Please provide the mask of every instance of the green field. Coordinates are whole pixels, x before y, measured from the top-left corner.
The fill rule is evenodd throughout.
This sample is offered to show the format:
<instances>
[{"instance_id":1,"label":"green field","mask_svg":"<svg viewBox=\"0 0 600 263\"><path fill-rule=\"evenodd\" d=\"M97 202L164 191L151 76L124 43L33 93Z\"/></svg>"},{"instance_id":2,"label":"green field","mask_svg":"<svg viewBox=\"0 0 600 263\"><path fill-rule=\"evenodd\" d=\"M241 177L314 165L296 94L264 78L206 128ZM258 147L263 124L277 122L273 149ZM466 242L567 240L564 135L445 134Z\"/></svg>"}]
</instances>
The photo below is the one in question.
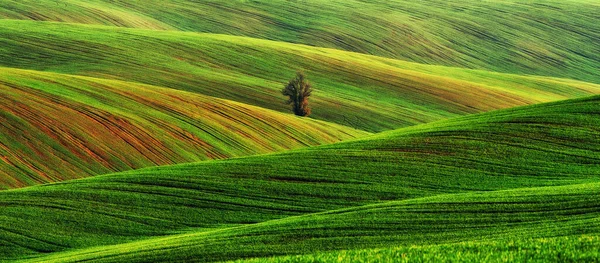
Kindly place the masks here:
<instances>
[{"instance_id":1,"label":"green field","mask_svg":"<svg viewBox=\"0 0 600 263\"><path fill-rule=\"evenodd\" d=\"M305 262L315 262L456 262L552 262L556 261L593 262L597 260L600 255L597 248L600 244L600 239L596 236L584 236L568 236L557 238L532 238L506 239L498 241L478 242L465 242L443 245L432 245L410 246L379 249L347 250L338 252L320 253L296 256L287 256L229 261L239 263Z\"/></svg>"},{"instance_id":2,"label":"green field","mask_svg":"<svg viewBox=\"0 0 600 263\"><path fill-rule=\"evenodd\" d=\"M1 21L0 32L5 37L0 40L0 66L37 70L138 82L158 86L183 90L245 103L288 113L288 108L279 92L286 81L302 68L317 86L312 106L314 110L313 118L319 119L374 132L495 109L570 98L600 93L600 85L553 78L509 75L483 71L473 71L417 64L341 51L263 40L220 35L154 31L22 21Z\"/></svg>"},{"instance_id":3,"label":"green field","mask_svg":"<svg viewBox=\"0 0 600 263\"><path fill-rule=\"evenodd\" d=\"M35 184L59 181L144 167L250 155L334 142L369 134L352 128L310 119L299 120L289 115L231 101L185 92L133 83L49 73L2 68L0 75L0 111L0 138L9 143L0 147L4 162L0 162L0 187L21 187Z\"/></svg>"},{"instance_id":4,"label":"green field","mask_svg":"<svg viewBox=\"0 0 600 263\"><path fill-rule=\"evenodd\" d=\"M520 233L525 237L547 237L580 234L597 234L598 191L600 138L594 131L600 122L596 115L600 108L600 96L584 99L507 110L411 127L352 141L276 154L148 169L22 189L0 192L1 211L7 224L1 240L10 240L1 252L13 256L61 251L70 248L93 247L86 250L57 255L77 258L88 255L126 260L113 251L126 251L127 260L150 260L146 256L162 261L167 257L191 255L209 260L228 260L242 257L276 255L275 251L284 251L288 254L311 253L321 249L362 248L399 244L441 243L507 237ZM177 233L185 234L146 240L109 247L94 247ZM247 245L249 255L232 253ZM551 187L500 191L506 189L541 186ZM463 228L474 228L475 233L462 233ZM450 223L457 228L442 231ZM170 249L188 251L170 253ZM136 251L152 248L152 252ZM472 220L465 216L472 212Z\"/></svg>"},{"instance_id":5,"label":"green field","mask_svg":"<svg viewBox=\"0 0 600 263\"><path fill-rule=\"evenodd\" d=\"M600 262L600 48L600 4L590 0L547 1L333 0L210 0L204 1L158 0L6 0L0 2L0 262L519 262ZM305 73L315 89L308 101L313 113L307 118L293 115L280 90L299 70Z\"/></svg>"},{"instance_id":6,"label":"green field","mask_svg":"<svg viewBox=\"0 0 600 263\"><path fill-rule=\"evenodd\" d=\"M121 0L69 0L58 2L51 0L7 0L0 4L0 18L68 22L166 30L176 30L246 36L346 50L430 64L437 64L514 73L564 77L600 83L600 51L595 43L600 42L599 3L594 0L577 0L559 1L555 0L535 1L511 0L507 1L447 0L412 1L408 0L379 0L371 1L349 0L307 0L233 1L211 0L206 1L162 0L133 1Z\"/></svg>"},{"instance_id":7,"label":"green field","mask_svg":"<svg viewBox=\"0 0 600 263\"><path fill-rule=\"evenodd\" d=\"M418 64L342 51L254 39L206 34L155 31L23 21L1 21L0 29L3 34L0 66L6 66L0 78L5 98L5 133L16 130L31 131L1 148L7 171L2 173L2 187L12 188L150 166L241 156L333 142L374 132L496 109L583 96L600 93L600 85L564 79L513 75ZM314 113L312 117L325 126L308 128L290 116L263 115L262 110L268 108L288 115L289 110L279 92L287 76L292 76L298 67L306 69L312 81L318 84L315 98L311 103ZM18 99L33 93L43 97L36 100ZM227 100L222 103L203 105L215 97ZM115 95L97 95L104 90L117 90ZM58 126L52 130L43 127L48 120ZM11 109L16 101L22 102L21 109ZM66 117L78 127L64 125ZM15 70L10 68L26 68L32 71ZM62 106L51 105L60 99ZM68 113L56 114L69 108ZM115 134L122 139L112 140ZM147 146L139 141L150 141Z\"/></svg>"},{"instance_id":8,"label":"green field","mask_svg":"<svg viewBox=\"0 0 600 263\"><path fill-rule=\"evenodd\" d=\"M598 233L600 226L598 203L599 183L563 187L541 188L472 194L442 195L437 197L396 202L388 202L380 204L270 221L253 225L175 235L117 245L70 251L30 260L29 262L74 262L92 260L107 262L135 262L180 261L194 260L208 262L247 257L261 257L282 254L293 254L308 253L320 250L330 250L404 244L431 244L462 241L500 240L498 242L516 242L531 246L530 238L557 235L566 236L585 233ZM452 250L460 251L460 245L450 245ZM485 241L477 246L487 247ZM589 247L587 252L598 252ZM564 255L568 257L569 247ZM577 250L572 256L579 255Z\"/></svg>"}]
</instances>

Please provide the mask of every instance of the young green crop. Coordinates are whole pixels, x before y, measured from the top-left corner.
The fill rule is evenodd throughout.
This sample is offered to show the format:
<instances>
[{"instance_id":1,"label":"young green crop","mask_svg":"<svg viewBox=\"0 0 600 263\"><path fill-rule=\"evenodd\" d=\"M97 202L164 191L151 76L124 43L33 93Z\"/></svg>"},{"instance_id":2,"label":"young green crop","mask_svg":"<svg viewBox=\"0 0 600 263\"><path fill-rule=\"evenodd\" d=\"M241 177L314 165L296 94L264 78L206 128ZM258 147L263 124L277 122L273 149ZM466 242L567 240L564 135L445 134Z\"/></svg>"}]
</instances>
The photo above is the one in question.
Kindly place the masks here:
<instances>
[{"instance_id":1,"label":"young green crop","mask_svg":"<svg viewBox=\"0 0 600 263\"><path fill-rule=\"evenodd\" d=\"M274 255L272 251L283 251L287 254L315 252L321 244L298 245L293 242L319 242L314 237L324 234L333 249L345 249L354 244L370 247L448 240L463 241L467 238L519 233L568 234L593 233L597 220L599 165L600 138L597 129L600 96L493 112L403 129L352 141L275 154L147 169L41 186L0 192L0 213L5 223L0 240L11 240L0 248L0 253L9 258L35 256L42 252L53 252L120 243L190 231L194 237L203 237L185 249L190 253L228 254L244 257ZM282 231L271 240L268 235L255 240L251 235L240 240L249 244L272 244L264 247L258 245L233 253L241 244L230 236L245 228L234 227L265 222L279 218L279 223L291 222L309 235L310 239L295 239L285 224L278 228L269 223L264 229ZM388 208L368 207L364 215L360 209L332 221L339 213L320 214L317 221L294 221L296 216L376 203L392 205ZM412 235L400 235L403 228L395 223L409 213L411 207L420 208L412 218L425 228L406 228ZM566 185L586 182L586 185L502 192L447 195L475 191L490 191L525 187ZM211 233L228 233L208 251L196 245L210 239ZM452 223L457 228L447 235L438 232L445 223ZM356 236L375 235L362 241L341 236ZM429 209L436 209L435 218L427 219ZM460 215L468 210L473 220L466 220ZM426 229L429 224L438 224L439 228ZM457 206L449 206L446 201L458 202ZM138 246L144 248L154 241L149 241ZM406 200L399 203L388 203L392 200ZM431 199L413 199L436 195ZM476 232L463 231L468 226ZM356 225L346 229L345 223ZM390 230L393 236L382 235ZM479 216L484 210L491 213ZM384 213L392 217L388 222Z\"/></svg>"},{"instance_id":2,"label":"young green crop","mask_svg":"<svg viewBox=\"0 0 600 263\"><path fill-rule=\"evenodd\" d=\"M555 237L539 239L535 238L511 238L493 241L463 242L454 244L398 247L374 249L354 250L347 250L332 252L327 252L305 255L240 260L229 262L242 263L280 263L289 262L304 263L327 262L370 262L374 263L397 262L407 263L412 262L541 262L593 262L600 258L600 252L598 248L600 244L600 236L594 235Z\"/></svg>"},{"instance_id":3,"label":"young green crop","mask_svg":"<svg viewBox=\"0 0 600 263\"><path fill-rule=\"evenodd\" d=\"M208 262L278 255L302 254L345 249L381 248L397 246L449 244L459 242L481 242L512 243L534 238L578 235L582 234L597 236L600 232L600 208L599 183L490 192L446 195L391 202L269 221L253 225L227 228L211 231L202 231L143 240L129 243L62 252L34 258L25 262L72 262L92 260L98 262L156 262L195 261ZM453 248L459 253L461 245L444 245ZM471 255L471 258L482 259L482 255ZM574 251L566 248L565 253ZM503 249L505 253L511 250Z\"/></svg>"},{"instance_id":4,"label":"young green crop","mask_svg":"<svg viewBox=\"0 0 600 263\"><path fill-rule=\"evenodd\" d=\"M236 101L288 113L289 109L279 90L298 69L304 69L316 89L311 100L312 117L318 119L372 132L392 129L490 110L578 97L600 93L600 86L576 81L502 74L417 64L342 51L256 39L220 35L156 31L24 21L0 20L0 47L0 66L38 70L130 81L183 90Z\"/></svg>"},{"instance_id":5,"label":"young green crop","mask_svg":"<svg viewBox=\"0 0 600 263\"><path fill-rule=\"evenodd\" d=\"M600 5L594 0L543 1L411 0L195 1L173 0L122 1L118 0L5 0L0 4L0 34L0 185L16 187L150 166L266 153L351 139L345 142L264 155L151 168L0 192L0 261L47 262L97 261L104 262L229 261L269 262L442 261L597 261L600 230L600 96L470 115L493 110L600 94L600 49ZM315 87L312 119L299 120L290 115L279 90L298 69L306 71ZM392 130L368 137L363 134Z\"/></svg>"}]
</instances>

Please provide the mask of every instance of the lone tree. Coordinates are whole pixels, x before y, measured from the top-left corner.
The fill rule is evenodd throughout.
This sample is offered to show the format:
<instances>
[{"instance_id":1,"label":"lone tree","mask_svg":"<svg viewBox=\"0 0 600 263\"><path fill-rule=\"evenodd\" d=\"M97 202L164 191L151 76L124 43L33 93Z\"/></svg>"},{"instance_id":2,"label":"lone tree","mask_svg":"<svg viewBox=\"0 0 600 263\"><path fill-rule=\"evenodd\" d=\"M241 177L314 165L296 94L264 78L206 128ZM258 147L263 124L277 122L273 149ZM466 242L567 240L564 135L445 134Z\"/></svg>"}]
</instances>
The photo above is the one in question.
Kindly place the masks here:
<instances>
[{"instance_id":1,"label":"lone tree","mask_svg":"<svg viewBox=\"0 0 600 263\"><path fill-rule=\"evenodd\" d=\"M299 116L306 116L310 115L311 111L308 105L308 98L312 92L312 87L310 83L306 80L304 73L298 71L295 78L289 81L282 91L282 94L289 97L287 104L291 104L294 106L292 108L295 114Z\"/></svg>"}]
</instances>

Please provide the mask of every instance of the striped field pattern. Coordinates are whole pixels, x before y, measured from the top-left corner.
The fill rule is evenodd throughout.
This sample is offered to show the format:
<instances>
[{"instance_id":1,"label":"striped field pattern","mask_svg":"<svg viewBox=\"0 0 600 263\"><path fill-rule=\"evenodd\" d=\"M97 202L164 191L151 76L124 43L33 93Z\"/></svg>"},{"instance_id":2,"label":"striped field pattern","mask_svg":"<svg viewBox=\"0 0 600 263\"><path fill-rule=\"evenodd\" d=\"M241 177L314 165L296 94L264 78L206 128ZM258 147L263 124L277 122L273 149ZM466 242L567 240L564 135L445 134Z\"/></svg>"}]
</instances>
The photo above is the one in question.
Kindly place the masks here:
<instances>
[{"instance_id":1,"label":"striped field pattern","mask_svg":"<svg viewBox=\"0 0 600 263\"><path fill-rule=\"evenodd\" d=\"M53 0L4 0L0 5L0 18L94 24L152 29L177 30L237 35L327 47L419 62L514 73L564 77L600 83L600 50L597 44L600 40L600 4L594 0L543 1L503 0L482 1L476 0L432 0L422 1L400 0L377 0L371 1L349 0L307 0L233 1L211 0L196 1L176 0L148 0L144 1L112 0L67 0L58 2Z\"/></svg>"},{"instance_id":2,"label":"striped field pattern","mask_svg":"<svg viewBox=\"0 0 600 263\"><path fill-rule=\"evenodd\" d=\"M4 223L0 238L4 244L1 254L6 258L38 257L44 253L66 251L40 260L76 260L89 259L141 261L182 260L189 256L202 261L226 260L257 256L309 253L325 250L379 247L397 244L439 244L449 242L503 239L507 237L536 238L582 234L598 235L598 191L600 139L596 114L600 108L599 97L583 99L500 111L407 128L352 141L276 154L153 168L60 183L0 192L0 211ZM183 234L166 237L156 237L177 233ZM70 248L90 248L79 251ZM125 244L105 247L99 245Z\"/></svg>"},{"instance_id":3,"label":"striped field pattern","mask_svg":"<svg viewBox=\"0 0 600 263\"><path fill-rule=\"evenodd\" d=\"M289 112L279 91L296 70L303 69L315 86L315 96L310 100L314 118L368 131L375 132L496 109L571 98L600 93L600 85L569 80L543 77L513 75L418 64L342 51L255 39L220 35L156 31L24 21L0 21L0 34L4 36L0 41L0 66L46 71L136 82L193 92L236 101L284 112Z\"/></svg>"},{"instance_id":4,"label":"striped field pattern","mask_svg":"<svg viewBox=\"0 0 600 263\"><path fill-rule=\"evenodd\" d=\"M521 248L533 247L534 238L594 234L593 241L583 251L597 255L597 235L600 230L600 198L598 194L600 183L589 184L469 194L444 195L436 197L396 202L386 202L380 204L270 221L252 225L174 235L123 244L70 251L23 262L77 262L91 260L101 262L133 262L196 261L209 262L248 257L261 257L273 255L292 254L341 249L357 249L371 246L444 244L460 241L498 240L498 243ZM494 255L494 251L485 242L470 246L484 252L470 259L476 260L486 256L492 260L501 260L503 255ZM565 260L573 258L586 258L586 254L575 251L568 253L573 243L569 242L564 253ZM552 255L559 254L552 251L562 243L550 240L556 243L537 250ZM447 260L453 256L448 253L436 256L438 260ZM450 245L450 251L455 253L461 250L460 245ZM380 254L371 258L382 260ZM367 255L357 260L370 259ZM338 261L339 256L328 260ZM430 254L429 260L437 259ZM457 257L458 261L468 259Z\"/></svg>"},{"instance_id":5,"label":"striped field pattern","mask_svg":"<svg viewBox=\"0 0 600 263\"><path fill-rule=\"evenodd\" d=\"M293 116L240 103L191 93L127 82L105 80L50 73L2 68L0 74L0 188L11 188L53 182L145 167L258 154L335 142L364 135L368 133L343 126L310 119L301 119Z\"/></svg>"},{"instance_id":6,"label":"striped field pattern","mask_svg":"<svg viewBox=\"0 0 600 263\"><path fill-rule=\"evenodd\" d=\"M0 262L218 262L241 263L318 262L600 262L600 22L600 3L594 0L109 0L0 0ZM308 102L313 112L309 117L295 117L280 90L299 71L304 72L315 89Z\"/></svg>"},{"instance_id":7,"label":"striped field pattern","mask_svg":"<svg viewBox=\"0 0 600 263\"><path fill-rule=\"evenodd\" d=\"M255 39L205 34L155 31L20 21L0 21L0 30L3 34L2 64L12 67L29 68L36 71L3 68L0 85L4 101L2 109L3 131L1 183L1 188L12 188L158 165L181 163L265 153L354 138L368 133L496 109L583 96L600 93L600 85L562 79L515 75L424 65L334 50ZM311 100L315 120L299 121L291 116L279 92L285 81L282 76L292 76L298 64L305 66L317 88L315 98ZM138 83L167 87L171 89L143 85ZM94 78L75 76L86 75Z\"/></svg>"}]
</instances>

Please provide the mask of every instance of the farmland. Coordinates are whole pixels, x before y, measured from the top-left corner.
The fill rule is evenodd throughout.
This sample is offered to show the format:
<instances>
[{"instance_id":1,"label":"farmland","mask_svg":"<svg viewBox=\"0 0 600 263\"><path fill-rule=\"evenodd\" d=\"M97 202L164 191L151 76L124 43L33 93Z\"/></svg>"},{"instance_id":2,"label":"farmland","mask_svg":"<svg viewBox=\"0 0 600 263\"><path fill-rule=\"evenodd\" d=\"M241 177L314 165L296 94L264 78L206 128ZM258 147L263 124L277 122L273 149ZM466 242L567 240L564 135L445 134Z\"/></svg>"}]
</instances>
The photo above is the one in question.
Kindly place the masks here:
<instances>
[{"instance_id":1,"label":"farmland","mask_svg":"<svg viewBox=\"0 0 600 263\"><path fill-rule=\"evenodd\" d=\"M330 243L338 245L326 249L349 248L351 244L362 244L361 248L391 244L407 244L436 240L440 243L469 240L461 235L463 226L476 229L471 238L483 235L506 237L525 230L534 238L552 237L564 231L561 235L588 234L597 233L592 226L597 223L597 193L600 160L595 153L600 147L600 138L593 132L598 123L595 114L599 108L598 97L506 110L406 128L352 141L276 154L154 168L2 192L0 198L9 227L3 240L11 240L12 245L5 246L4 253L52 251L134 241L114 247L114 251L129 251L127 260L150 260L140 254L166 261L169 249L199 251L208 255L183 253L210 260L237 259L218 255L231 255L232 251L223 249L223 242L236 251L242 245L234 242L249 242L248 251L264 251L257 256L269 256L268 251L281 251L278 240L292 253L314 252ZM198 249L199 244L206 244L213 234L218 237L212 250ZM144 240L149 237L183 232L180 236ZM435 227L435 223L456 225L456 230ZM295 246L292 241L297 233L304 234ZM268 231L262 236L243 231ZM568 142L568 136L577 136L578 143ZM256 237L259 244L270 244L263 247L252 246ZM159 246L146 253L149 243ZM473 218L463 222L465 214L472 213ZM97 254L83 249L83 256ZM490 224L505 217L506 223ZM544 231L536 230L542 221ZM407 230L411 235L398 235ZM377 168L379 173L368 173Z\"/></svg>"},{"instance_id":2,"label":"farmland","mask_svg":"<svg viewBox=\"0 0 600 263\"><path fill-rule=\"evenodd\" d=\"M589 0L549 1L465 1L251 0L235 1L37 0L8 0L0 2L0 262L441 262L545 262L598 261L600 238L600 37L600 4ZM312 114L306 117L294 116L281 90L298 71L304 73L315 89L308 101Z\"/></svg>"}]
</instances>

